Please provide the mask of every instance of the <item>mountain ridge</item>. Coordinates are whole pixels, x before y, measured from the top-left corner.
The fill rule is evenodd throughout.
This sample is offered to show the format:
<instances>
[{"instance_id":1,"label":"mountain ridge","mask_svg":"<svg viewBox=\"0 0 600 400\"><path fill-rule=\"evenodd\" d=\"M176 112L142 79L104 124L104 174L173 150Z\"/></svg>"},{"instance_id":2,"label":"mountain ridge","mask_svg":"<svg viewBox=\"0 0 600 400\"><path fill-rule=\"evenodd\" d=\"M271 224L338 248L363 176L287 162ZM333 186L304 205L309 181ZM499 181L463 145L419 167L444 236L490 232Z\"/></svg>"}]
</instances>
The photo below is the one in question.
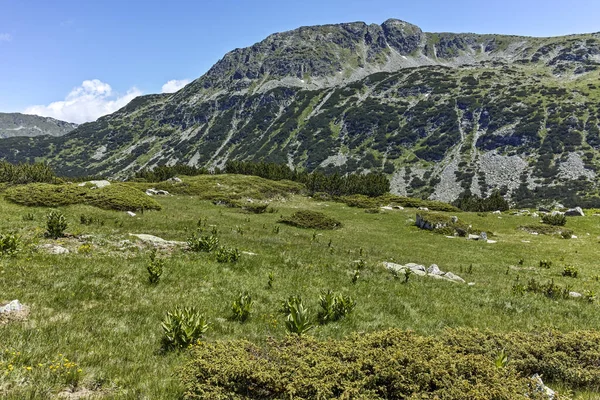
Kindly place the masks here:
<instances>
[{"instance_id":1,"label":"mountain ridge","mask_svg":"<svg viewBox=\"0 0 600 400\"><path fill-rule=\"evenodd\" d=\"M103 174L123 178L144 167L163 164L185 163L193 166L222 167L228 159L273 161L308 170L319 169L342 172L383 171L389 174L394 192L451 201L465 191L485 196L494 188L502 188L506 197L539 199L576 194L572 201L598 199L597 173L599 164L600 33L545 38L499 35L428 33L407 22L391 19L380 25L356 23L304 27L271 35L254 45L229 52L202 76L174 94L140 96L119 111L82 126L63 138L0 141L0 156L12 161L42 159L51 163L61 173L69 175Z\"/></svg>"},{"instance_id":2,"label":"mountain ridge","mask_svg":"<svg viewBox=\"0 0 600 400\"><path fill-rule=\"evenodd\" d=\"M10 137L24 136L29 137L33 137L42 135L61 136L77 128L77 124L67 122L48 117L18 113L0 113L0 138L3 139Z\"/></svg>"}]
</instances>

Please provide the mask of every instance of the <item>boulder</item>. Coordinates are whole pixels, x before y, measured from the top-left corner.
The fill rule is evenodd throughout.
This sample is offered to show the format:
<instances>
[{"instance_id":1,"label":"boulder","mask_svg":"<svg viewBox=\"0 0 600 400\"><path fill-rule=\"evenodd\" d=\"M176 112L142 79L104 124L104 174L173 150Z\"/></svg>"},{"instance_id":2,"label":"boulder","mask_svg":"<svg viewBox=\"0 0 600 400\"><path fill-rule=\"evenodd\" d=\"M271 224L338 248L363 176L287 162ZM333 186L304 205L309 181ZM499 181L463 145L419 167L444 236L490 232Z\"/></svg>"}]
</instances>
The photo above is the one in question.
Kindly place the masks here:
<instances>
[{"instance_id":1,"label":"boulder","mask_svg":"<svg viewBox=\"0 0 600 400\"><path fill-rule=\"evenodd\" d=\"M390 206L383 206L379 208L382 208L380 209L387 210L392 210L394 209Z\"/></svg>"},{"instance_id":2,"label":"boulder","mask_svg":"<svg viewBox=\"0 0 600 400\"><path fill-rule=\"evenodd\" d=\"M149 188L151 189L147 189L145 193L150 196L161 195L169 195L169 192L164 190L158 190L154 188Z\"/></svg>"},{"instance_id":3,"label":"boulder","mask_svg":"<svg viewBox=\"0 0 600 400\"><path fill-rule=\"evenodd\" d=\"M444 272L440 270L438 266L436 264L432 264L427 270L427 273L430 275L443 275L444 273Z\"/></svg>"},{"instance_id":4,"label":"boulder","mask_svg":"<svg viewBox=\"0 0 600 400\"><path fill-rule=\"evenodd\" d=\"M580 216L586 216L581 208L582 207L575 207L575 208L565 211L564 215L567 216L577 217Z\"/></svg>"},{"instance_id":5,"label":"boulder","mask_svg":"<svg viewBox=\"0 0 600 400\"><path fill-rule=\"evenodd\" d=\"M182 180L180 178L176 177L171 177L173 178L170 178L166 181L173 183L182 183Z\"/></svg>"},{"instance_id":6,"label":"boulder","mask_svg":"<svg viewBox=\"0 0 600 400\"><path fill-rule=\"evenodd\" d=\"M501 211L499 210L495 210L497 211L493 211L492 214L499 215L501 214Z\"/></svg>"},{"instance_id":7,"label":"boulder","mask_svg":"<svg viewBox=\"0 0 600 400\"><path fill-rule=\"evenodd\" d=\"M480 236L479 235L469 234L467 238L469 240L479 240L480 238Z\"/></svg>"},{"instance_id":8,"label":"boulder","mask_svg":"<svg viewBox=\"0 0 600 400\"><path fill-rule=\"evenodd\" d=\"M465 280L459 276L454 274L451 272L446 272L443 276L448 279L452 281L463 283L465 283Z\"/></svg>"},{"instance_id":9,"label":"boulder","mask_svg":"<svg viewBox=\"0 0 600 400\"><path fill-rule=\"evenodd\" d=\"M543 382L541 378L538 374L534 374L531 378L535 386L536 393L537 392L541 393L544 395L550 400L552 400L556 397L556 393L550 388L546 386Z\"/></svg>"},{"instance_id":10,"label":"boulder","mask_svg":"<svg viewBox=\"0 0 600 400\"><path fill-rule=\"evenodd\" d=\"M110 185L111 184L109 181L105 180L92 180L90 181L83 182L77 185L81 187L82 187L90 185L92 186L91 189L96 189L105 187Z\"/></svg>"},{"instance_id":11,"label":"boulder","mask_svg":"<svg viewBox=\"0 0 600 400\"><path fill-rule=\"evenodd\" d=\"M0 314L4 313L17 312L22 311L24 307L19 301L20 300L14 300L3 306L0 306Z\"/></svg>"},{"instance_id":12,"label":"boulder","mask_svg":"<svg viewBox=\"0 0 600 400\"><path fill-rule=\"evenodd\" d=\"M484 241L487 241L488 240L487 233L485 232L481 232L479 236L480 239Z\"/></svg>"},{"instance_id":13,"label":"boulder","mask_svg":"<svg viewBox=\"0 0 600 400\"><path fill-rule=\"evenodd\" d=\"M159 247L166 247L180 245L184 245L187 243L185 242L173 241L169 241L153 235L145 234L130 234L128 235L136 237L142 241L153 245Z\"/></svg>"},{"instance_id":14,"label":"boulder","mask_svg":"<svg viewBox=\"0 0 600 400\"><path fill-rule=\"evenodd\" d=\"M456 216L452 216L451 219L452 223L456 224L458 221L458 217Z\"/></svg>"}]
</instances>

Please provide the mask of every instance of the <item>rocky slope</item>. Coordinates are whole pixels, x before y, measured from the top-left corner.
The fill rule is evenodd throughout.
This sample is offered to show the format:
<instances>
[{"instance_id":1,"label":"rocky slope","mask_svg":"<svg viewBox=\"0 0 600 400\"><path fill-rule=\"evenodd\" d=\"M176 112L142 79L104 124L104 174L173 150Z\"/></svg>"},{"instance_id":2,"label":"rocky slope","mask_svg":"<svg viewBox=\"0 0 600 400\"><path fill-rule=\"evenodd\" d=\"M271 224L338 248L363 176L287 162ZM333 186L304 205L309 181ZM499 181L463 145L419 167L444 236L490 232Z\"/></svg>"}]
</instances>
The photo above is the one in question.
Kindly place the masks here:
<instances>
[{"instance_id":1,"label":"rocky slope","mask_svg":"<svg viewBox=\"0 0 600 400\"><path fill-rule=\"evenodd\" d=\"M43 135L60 136L64 135L77 128L77 124L61 121L52 118L16 113L0 113L0 139L20 136L31 137Z\"/></svg>"},{"instance_id":2,"label":"rocky slope","mask_svg":"<svg viewBox=\"0 0 600 400\"><path fill-rule=\"evenodd\" d=\"M390 19L381 25L354 23L300 28L293 31L275 34L250 47L229 52L204 75L175 94L142 96L115 113L82 126L62 138L8 139L0 142L0 156L12 161L46 159L63 175L100 174L123 177L141 168L162 164L184 163L219 168L227 159L275 161L310 170L318 168L343 172L382 170L390 175L394 192L450 201L466 190L484 196L496 187L521 204L551 198L567 202L599 203L597 177L600 160L600 34L545 38L471 34L427 33L406 22Z\"/></svg>"}]
</instances>

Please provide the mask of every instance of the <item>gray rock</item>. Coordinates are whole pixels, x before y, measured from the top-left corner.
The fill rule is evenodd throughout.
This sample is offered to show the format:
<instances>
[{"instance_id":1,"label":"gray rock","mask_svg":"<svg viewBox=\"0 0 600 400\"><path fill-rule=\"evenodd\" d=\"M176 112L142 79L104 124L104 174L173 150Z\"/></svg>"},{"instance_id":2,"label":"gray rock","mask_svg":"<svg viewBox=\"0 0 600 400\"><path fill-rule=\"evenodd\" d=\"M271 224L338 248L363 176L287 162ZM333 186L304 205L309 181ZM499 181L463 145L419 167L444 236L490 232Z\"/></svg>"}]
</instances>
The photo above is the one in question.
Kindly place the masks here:
<instances>
[{"instance_id":1,"label":"gray rock","mask_svg":"<svg viewBox=\"0 0 600 400\"><path fill-rule=\"evenodd\" d=\"M469 240L479 240L480 238L480 236L479 235L469 234L467 238Z\"/></svg>"},{"instance_id":2,"label":"gray rock","mask_svg":"<svg viewBox=\"0 0 600 400\"><path fill-rule=\"evenodd\" d=\"M420 264L412 263L407 263L406 266L407 267L413 270L417 270L421 271L426 272L426 267Z\"/></svg>"},{"instance_id":3,"label":"gray rock","mask_svg":"<svg viewBox=\"0 0 600 400\"><path fill-rule=\"evenodd\" d=\"M443 276L448 279L456 282L465 283L465 280L459 276L454 274L451 272L446 272Z\"/></svg>"},{"instance_id":4,"label":"gray rock","mask_svg":"<svg viewBox=\"0 0 600 400\"><path fill-rule=\"evenodd\" d=\"M129 216L134 217L137 215L135 213L131 211L128 211L126 212Z\"/></svg>"},{"instance_id":5,"label":"gray rock","mask_svg":"<svg viewBox=\"0 0 600 400\"><path fill-rule=\"evenodd\" d=\"M551 215L553 216L558 215L564 215L565 213L560 211L554 210L556 211L552 211Z\"/></svg>"},{"instance_id":6,"label":"gray rock","mask_svg":"<svg viewBox=\"0 0 600 400\"><path fill-rule=\"evenodd\" d=\"M159 246L185 245L186 243L185 242L173 241L168 241L159 237L147 234L131 234L131 233L128 235L136 237L144 242Z\"/></svg>"},{"instance_id":7,"label":"gray rock","mask_svg":"<svg viewBox=\"0 0 600 400\"><path fill-rule=\"evenodd\" d=\"M457 223L458 221L458 217L456 216L452 216L451 219L452 223Z\"/></svg>"},{"instance_id":8,"label":"gray rock","mask_svg":"<svg viewBox=\"0 0 600 400\"><path fill-rule=\"evenodd\" d=\"M380 209L387 210L392 210L394 209L390 206L383 206L379 208L382 208Z\"/></svg>"},{"instance_id":9,"label":"gray rock","mask_svg":"<svg viewBox=\"0 0 600 400\"><path fill-rule=\"evenodd\" d=\"M570 292L569 293L569 297L575 298L579 298L582 297L582 294L577 292L572 291Z\"/></svg>"},{"instance_id":10,"label":"gray rock","mask_svg":"<svg viewBox=\"0 0 600 400\"><path fill-rule=\"evenodd\" d=\"M47 253L52 254L68 254L70 251L66 248L58 245L50 244L45 244L40 246L39 247L39 248L45 250Z\"/></svg>"},{"instance_id":11,"label":"gray rock","mask_svg":"<svg viewBox=\"0 0 600 400\"><path fill-rule=\"evenodd\" d=\"M535 384L536 385L535 390L538 392L543 394L547 396L549 400L553 400L556 396L556 393L550 388L546 386L543 382L541 378L538 374L536 374L531 377L531 379Z\"/></svg>"},{"instance_id":12,"label":"gray rock","mask_svg":"<svg viewBox=\"0 0 600 400\"><path fill-rule=\"evenodd\" d=\"M424 211L428 211L430 210L426 207L420 207L417 209Z\"/></svg>"},{"instance_id":13,"label":"gray rock","mask_svg":"<svg viewBox=\"0 0 600 400\"><path fill-rule=\"evenodd\" d=\"M438 266L436 264L432 264L427 270L428 274L431 275L443 275L444 273L444 272L440 270Z\"/></svg>"},{"instance_id":14,"label":"gray rock","mask_svg":"<svg viewBox=\"0 0 600 400\"><path fill-rule=\"evenodd\" d=\"M404 210L404 207L400 206L393 206L394 209L399 210Z\"/></svg>"},{"instance_id":15,"label":"gray rock","mask_svg":"<svg viewBox=\"0 0 600 400\"><path fill-rule=\"evenodd\" d=\"M552 211L549 208L545 207L540 207L539 206L538 211L543 212L547 212L545 213Z\"/></svg>"},{"instance_id":16,"label":"gray rock","mask_svg":"<svg viewBox=\"0 0 600 400\"><path fill-rule=\"evenodd\" d=\"M567 216L575 216L573 217L582 216L586 216L581 208L582 207L575 207L575 208L565 211L564 215Z\"/></svg>"},{"instance_id":17,"label":"gray rock","mask_svg":"<svg viewBox=\"0 0 600 400\"><path fill-rule=\"evenodd\" d=\"M501 214L501 211L499 210L495 210L497 211L493 211L492 214L499 215Z\"/></svg>"},{"instance_id":18,"label":"gray rock","mask_svg":"<svg viewBox=\"0 0 600 400\"><path fill-rule=\"evenodd\" d=\"M23 310L23 305L18 301L20 300L14 300L3 306L0 306L0 313L3 313L18 312Z\"/></svg>"},{"instance_id":19,"label":"gray rock","mask_svg":"<svg viewBox=\"0 0 600 400\"><path fill-rule=\"evenodd\" d=\"M497 243L497 241L488 239L487 242L489 244L493 244Z\"/></svg>"},{"instance_id":20,"label":"gray rock","mask_svg":"<svg viewBox=\"0 0 600 400\"><path fill-rule=\"evenodd\" d=\"M169 179L166 181L173 183L180 183L183 181L179 178L177 177L173 177Z\"/></svg>"},{"instance_id":21,"label":"gray rock","mask_svg":"<svg viewBox=\"0 0 600 400\"><path fill-rule=\"evenodd\" d=\"M149 188L151 189L147 189L145 193L148 195L152 196L159 195L169 195L169 192L164 190L158 190L154 188Z\"/></svg>"},{"instance_id":22,"label":"gray rock","mask_svg":"<svg viewBox=\"0 0 600 400\"><path fill-rule=\"evenodd\" d=\"M487 241L488 239L487 233L485 232L481 232L479 236L481 240Z\"/></svg>"}]
</instances>

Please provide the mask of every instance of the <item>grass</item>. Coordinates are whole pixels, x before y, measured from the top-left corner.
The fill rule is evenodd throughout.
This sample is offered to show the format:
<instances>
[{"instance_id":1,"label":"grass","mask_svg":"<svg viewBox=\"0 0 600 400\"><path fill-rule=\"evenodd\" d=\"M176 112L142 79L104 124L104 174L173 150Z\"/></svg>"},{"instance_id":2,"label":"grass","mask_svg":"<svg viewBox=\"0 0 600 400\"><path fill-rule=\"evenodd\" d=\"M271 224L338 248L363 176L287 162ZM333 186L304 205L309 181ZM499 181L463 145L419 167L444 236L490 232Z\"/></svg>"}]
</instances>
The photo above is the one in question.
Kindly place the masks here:
<instances>
[{"instance_id":1,"label":"grass","mask_svg":"<svg viewBox=\"0 0 600 400\"><path fill-rule=\"evenodd\" d=\"M600 291L596 251L600 236L599 217L588 216L569 220L569 227L579 239L564 240L555 236L533 235L518 228L536 221L532 217L467 213L457 213L461 221L495 234L496 244L446 237L414 227L416 209L395 210L372 214L334 202L320 202L296 195L271 201L278 213L249 214L237 209L218 206L204 199L208 194L192 195L190 188L208 187L212 194L266 198L276 193L277 184L240 176L198 177L191 180L184 194L155 199L163 209L133 216L80 203L59 207L68 219L67 237L55 241L43 237L47 207L26 207L0 198L0 232L21 235L24 248L14 256L0 257L0 302L17 299L30 307L29 320L0 326L0 396L11 399L51 397L73 385L72 379L47 372L50 363L61 354L83 370L77 384L102 394L103 398L179 398L184 390L177 373L189 357L186 351L161 352L161 320L176 306L194 306L208 317L211 324L202 341L245 339L262 346L270 336L280 340L286 336L285 317L278 312L282 300L300 294L315 319L320 295L324 289L351 296L357 303L353 312L342 320L314 328L309 334L318 339L341 339L354 332L374 332L388 328L409 329L423 335L435 335L447 328L480 328L496 332L533 331L553 328L565 332L594 329L600 325L599 305L574 299L556 301L532 293L514 294L511 289L518 275L523 283L530 278L572 286L574 291ZM147 267L151 248L133 239L128 233L145 233L184 243L197 229L200 218L204 236L216 229L221 245L241 250L241 259L236 263L218 263L214 253L192 253L179 247L161 248L156 256L165 260L164 271L158 284L149 285ZM384 269L380 262L436 264L443 270L454 272L475 285L471 286L413 276L406 285ZM322 212L343 223L341 229L317 232L276 223L282 215L290 215L301 209ZM253 315L243 325L230 320L232 302L240 292L247 292L253 299ZM34 247L47 243L59 244L73 251L66 255L50 255ZM577 280L560 275L566 265L576 266L580 274ZM105 223L86 225L79 223L82 213ZM553 261L551 269L537 268L541 259ZM351 278L360 265L360 277L354 285ZM90 251L76 251L84 244L89 244ZM16 361L4 354L20 353ZM9 361L15 369L7 373Z\"/></svg>"}]
</instances>

